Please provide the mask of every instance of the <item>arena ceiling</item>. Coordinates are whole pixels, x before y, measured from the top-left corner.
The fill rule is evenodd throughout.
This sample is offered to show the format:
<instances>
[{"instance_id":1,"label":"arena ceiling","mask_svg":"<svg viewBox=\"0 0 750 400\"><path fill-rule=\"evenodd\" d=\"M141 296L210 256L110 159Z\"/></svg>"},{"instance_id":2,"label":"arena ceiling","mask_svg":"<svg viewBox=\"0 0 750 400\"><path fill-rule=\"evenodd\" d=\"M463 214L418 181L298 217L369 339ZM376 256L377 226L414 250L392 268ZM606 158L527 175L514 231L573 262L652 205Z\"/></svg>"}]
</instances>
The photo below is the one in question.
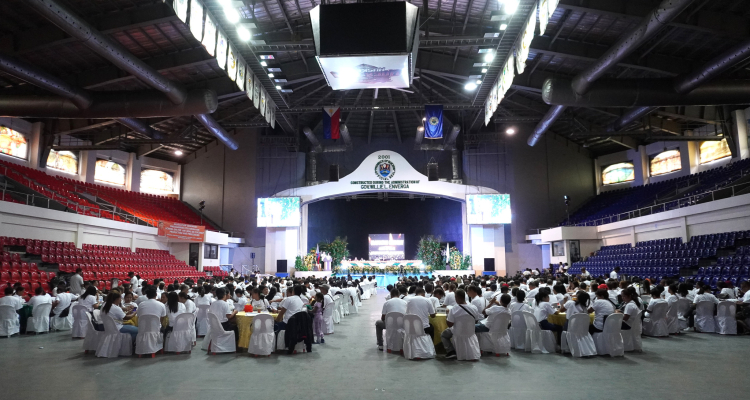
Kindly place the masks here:
<instances>
[{"instance_id":1,"label":"arena ceiling","mask_svg":"<svg viewBox=\"0 0 750 400\"><path fill-rule=\"evenodd\" d=\"M322 106L335 105L342 107L342 118L352 135L401 141L416 134L425 104L445 104L450 123L460 125L459 147L499 139L510 126L526 138L551 107L541 97L543 81L549 77L571 78L587 68L661 3L657 0L561 0L543 36L533 38L525 73L517 76L489 125L484 127L484 104L504 62L519 40L526 20L535 8L535 0L522 0L502 32L493 16L500 8L499 0L431 0L411 2L420 7L421 35L414 84L408 89L353 90L335 91L328 87L315 59L309 11L320 3L313 0L263 0L234 2L244 19L254 24L251 41L241 41L216 0L203 0L278 107L275 129L271 129L249 99L234 84L173 12L170 1L152 0L55 0L81 17L165 77L190 89L213 89L218 95L219 107L211 116L231 135L242 127L262 127L263 143L306 148L302 127L320 130ZM689 73L723 52L750 39L750 11L743 0L696 0L659 32L605 74L609 79L670 78ZM22 0L0 1L0 53L17 58L75 86L95 92L147 90L151 88L60 29ZM587 148L595 156L646 144L643 134L680 136L689 130L719 131L726 108L710 106L661 107L628 126L624 135L605 134L605 128L625 113L627 108L568 107L547 132ZM35 119L45 122L45 145L80 146L73 138L92 142L90 148L116 148L180 162L218 140L194 117L190 115L140 120L166 136L158 141L111 119ZM10 74L0 71L0 97L49 93ZM260 55L274 55L273 65L291 93L282 93L260 62ZM481 61L483 49L494 49L497 55L485 74L473 64ZM743 59L721 77L747 78L749 62ZM463 89L470 76L482 74L482 82L474 92Z\"/></svg>"}]
</instances>

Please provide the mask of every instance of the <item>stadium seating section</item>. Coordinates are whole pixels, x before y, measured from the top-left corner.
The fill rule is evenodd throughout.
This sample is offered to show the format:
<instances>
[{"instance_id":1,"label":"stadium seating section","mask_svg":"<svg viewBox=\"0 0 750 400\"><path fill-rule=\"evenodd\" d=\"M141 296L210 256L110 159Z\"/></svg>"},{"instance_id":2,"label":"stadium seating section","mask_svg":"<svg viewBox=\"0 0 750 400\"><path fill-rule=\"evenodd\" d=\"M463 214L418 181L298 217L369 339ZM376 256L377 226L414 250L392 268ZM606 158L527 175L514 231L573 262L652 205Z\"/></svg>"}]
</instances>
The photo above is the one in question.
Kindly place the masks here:
<instances>
[{"instance_id":1,"label":"stadium seating section","mask_svg":"<svg viewBox=\"0 0 750 400\"><path fill-rule=\"evenodd\" d=\"M207 267L205 272L201 272L177 259L166 250L159 250L138 248L135 252L131 252L130 248L124 247L84 244L81 249L75 247L75 243L6 237L0 237L0 246L2 250L0 269L0 296L2 298L4 287L20 281L30 294L40 285L46 292L51 293L49 281L59 274L73 274L78 268L82 268L82 276L85 281L100 281L96 286L109 289L112 279L128 280L128 272L133 271L143 279L150 282L157 277L171 283L175 279L182 281L187 278L197 279L206 276L208 271L214 276L225 276L227 273L218 267ZM47 270L56 270L59 272L40 270L40 267ZM42 258L38 263L30 260Z\"/></svg>"},{"instance_id":2,"label":"stadium seating section","mask_svg":"<svg viewBox=\"0 0 750 400\"><path fill-rule=\"evenodd\" d=\"M645 185L635 187L604 192L596 196L570 215L570 221L564 221L560 225L593 226L619 221L618 215L656 205L653 209L643 210L643 215L671 210L711 200L709 192L726 187L731 186L750 173L750 159L745 159L725 166L719 167L696 174Z\"/></svg>"},{"instance_id":3,"label":"stadium seating section","mask_svg":"<svg viewBox=\"0 0 750 400\"><path fill-rule=\"evenodd\" d=\"M124 222L139 223L136 219L154 226L160 221L176 222L194 225L203 225L210 230L219 231L217 227L204 220L181 201L163 196L129 191L95 184L85 183L65 177L49 175L41 171L15 164L0 162L0 173L20 184L58 203L79 214ZM26 204L25 199L13 198L10 193L4 192L2 200ZM84 193L104 201L104 205L100 204L80 195Z\"/></svg>"},{"instance_id":4,"label":"stadium seating section","mask_svg":"<svg viewBox=\"0 0 750 400\"><path fill-rule=\"evenodd\" d=\"M692 279L709 283L714 287L719 280L732 282L736 285L742 280L750 278L750 230L725 233L695 236L687 243L683 243L681 237L639 242L633 247L628 244L604 246L593 256L582 262L575 263L567 270L571 274L580 274L583 266L593 277L606 276L616 267L620 267L620 273L629 276L637 276L643 279L648 278L658 281L665 277L679 277L682 282L689 276L684 272L697 271Z\"/></svg>"}]
</instances>

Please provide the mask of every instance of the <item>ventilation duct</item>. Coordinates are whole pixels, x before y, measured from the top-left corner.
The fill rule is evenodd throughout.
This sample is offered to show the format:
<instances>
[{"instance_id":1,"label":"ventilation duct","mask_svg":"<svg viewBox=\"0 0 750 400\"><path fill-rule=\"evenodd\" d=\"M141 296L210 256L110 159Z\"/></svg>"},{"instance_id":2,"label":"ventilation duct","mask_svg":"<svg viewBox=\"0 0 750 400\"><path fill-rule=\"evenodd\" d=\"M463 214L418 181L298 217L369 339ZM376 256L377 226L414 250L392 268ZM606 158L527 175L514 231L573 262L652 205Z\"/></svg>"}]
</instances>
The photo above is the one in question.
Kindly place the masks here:
<instances>
[{"instance_id":1,"label":"ventilation duct","mask_svg":"<svg viewBox=\"0 0 750 400\"><path fill-rule=\"evenodd\" d=\"M0 115L4 116L36 118L73 118L114 119L130 117L138 118L182 116L215 112L218 105L216 93L210 90L203 89L189 92L187 99L181 104L175 105L159 92L149 91L92 92L93 103L87 109L79 109L72 100L55 96L15 95L0 96Z\"/></svg>"},{"instance_id":2,"label":"ventilation duct","mask_svg":"<svg viewBox=\"0 0 750 400\"><path fill-rule=\"evenodd\" d=\"M209 133L213 135L221 142L226 146L232 150L237 150L239 146L237 142L233 138L229 137L227 133L212 116L205 114L196 114L195 116L200 123L204 126Z\"/></svg>"},{"instance_id":3,"label":"ventilation duct","mask_svg":"<svg viewBox=\"0 0 750 400\"><path fill-rule=\"evenodd\" d=\"M303 132L312 145L312 151L325 153L344 152L352 149L353 145L352 145L350 133L346 125L342 124L340 127L340 135L343 140L344 144L340 145L322 146L310 127L304 127Z\"/></svg>"},{"instance_id":4,"label":"ventilation duct","mask_svg":"<svg viewBox=\"0 0 750 400\"><path fill-rule=\"evenodd\" d=\"M308 181L308 185L312 185L317 184L317 155L318 153L314 151L309 151L307 159L307 168L310 173L310 181Z\"/></svg>"},{"instance_id":5,"label":"ventilation duct","mask_svg":"<svg viewBox=\"0 0 750 400\"><path fill-rule=\"evenodd\" d=\"M452 168L452 183L461 183L460 174L460 153L457 149L453 149L451 154Z\"/></svg>"},{"instance_id":6,"label":"ventilation duct","mask_svg":"<svg viewBox=\"0 0 750 400\"><path fill-rule=\"evenodd\" d=\"M581 95L587 92L589 86L636 49L652 37L693 2L695 0L663 0L660 5L649 13L637 27L624 36L593 64L574 78L571 84L574 91ZM547 113L534 130L527 142L529 146L534 146L546 131L564 111L565 105L555 105Z\"/></svg>"},{"instance_id":7,"label":"ventilation duct","mask_svg":"<svg viewBox=\"0 0 750 400\"><path fill-rule=\"evenodd\" d=\"M455 144L457 137L461 129L459 125L454 125L445 143L441 144L423 143L419 146L418 150L435 151L439 151L450 150L455 149ZM418 136L420 133L424 136L424 131L418 131Z\"/></svg>"},{"instance_id":8,"label":"ventilation duct","mask_svg":"<svg viewBox=\"0 0 750 400\"><path fill-rule=\"evenodd\" d=\"M144 135L149 137L153 139L161 140L166 138L163 133L151 127L145 123L139 120L132 118L119 118L117 121L123 125L126 126L136 132Z\"/></svg>"}]
</instances>

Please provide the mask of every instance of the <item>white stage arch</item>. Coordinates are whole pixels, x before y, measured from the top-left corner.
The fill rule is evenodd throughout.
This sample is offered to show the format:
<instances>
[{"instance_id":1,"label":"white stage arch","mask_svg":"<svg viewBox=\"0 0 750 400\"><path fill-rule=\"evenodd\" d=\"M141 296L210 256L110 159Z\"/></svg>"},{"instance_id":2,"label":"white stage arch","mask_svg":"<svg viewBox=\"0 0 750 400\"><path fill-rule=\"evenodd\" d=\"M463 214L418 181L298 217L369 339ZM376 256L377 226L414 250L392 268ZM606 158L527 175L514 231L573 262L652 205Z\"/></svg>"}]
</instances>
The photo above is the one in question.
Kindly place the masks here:
<instances>
[{"instance_id":1,"label":"white stage arch","mask_svg":"<svg viewBox=\"0 0 750 400\"><path fill-rule=\"evenodd\" d=\"M495 190L485 187L464 185L441 181L429 181L427 177L412 167L406 159L396 152L383 150L370 154L355 171L335 182L290 189L277 193L273 197L301 197L301 227L266 228L266 273L275 273L278 260L287 260L288 271L292 270L296 256L307 254L308 204L330 198L370 193L390 192L419 195L437 196L462 202L462 220L463 224L462 245L464 253L472 256L474 270L480 275L484 269L484 258L492 258L495 262L495 269L498 275L505 275L505 247L504 230L502 225L468 225L466 215L466 196L476 194L498 194Z\"/></svg>"}]
</instances>

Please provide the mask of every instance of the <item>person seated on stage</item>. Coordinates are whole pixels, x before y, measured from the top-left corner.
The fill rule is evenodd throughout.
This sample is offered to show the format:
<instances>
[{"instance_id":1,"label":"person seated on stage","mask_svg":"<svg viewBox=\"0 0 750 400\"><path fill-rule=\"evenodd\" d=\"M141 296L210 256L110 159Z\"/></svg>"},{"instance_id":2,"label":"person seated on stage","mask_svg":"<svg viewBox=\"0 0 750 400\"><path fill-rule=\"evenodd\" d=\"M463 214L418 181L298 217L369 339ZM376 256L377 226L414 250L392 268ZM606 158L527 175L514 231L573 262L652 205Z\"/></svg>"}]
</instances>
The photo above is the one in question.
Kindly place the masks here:
<instances>
[{"instance_id":1,"label":"person seated on stage","mask_svg":"<svg viewBox=\"0 0 750 400\"><path fill-rule=\"evenodd\" d=\"M393 288L390 293L391 298L383 304L381 315L381 319L376 321L375 325L378 350L383 351L383 331L386 327L386 315L391 312L399 312L403 314L407 314L407 302L399 297L399 291Z\"/></svg>"},{"instance_id":2,"label":"person seated on stage","mask_svg":"<svg viewBox=\"0 0 750 400\"><path fill-rule=\"evenodd\" d=\"M456 306L453 307L448 313L446 321L447 321L448 329L444 330L441 335L441 340L446 350L446 359L453 359L457 357L451 339L453 335L452 332L452 327L458 318L465 315L471 316L475 321L475 332L487 332L490 330L484 325L476 323L478 321L482 318L482 313L471 304L467 304L466 299L466 292L459 288L455 293Z\"/></svg>"},{"instance_id":3,"label":"person seated on stage","mask_svg":"<svg viewBox=\"0 0 750 400\"><path fill-rule=\"evenodd\" d=\"M457 285L454 283L450 283L448 290L449 290L446 294L445 298L443 302L443 305L448 306L455 306L457 303L455 297L455 292L457 289Z\"/></svg>"},{"instance_id":4,"label":"person seated on stage","mask_svg":"<svg viewBox=\"0 0 750 400\"><path fill-rule=\"evenodd\" d=\"M274 327L275 332L287 329L285 328L290 318L296 313L305 311L306 309L302 296L305 291L304 287L299 285L288 288L287 296L279 303L278 310L278 315Z\"/></svg>"},{"instance_id":5,"label":"person seated on stage","mask_svg":"<svg viewBox=\"0 0 750 400\"><path fill-rule=\"evenodd\" d=\"M558 313L549 302L549 294L545 289L544 291L540 290L535 299L536 301L536 306L534 309L534 314L542 330L547 330L559 333L563 331L563 327L549 322L548 316ZM555 335L559 346L560 342L560 336Z\"/></svg>"},{"instance_id":6,"label":"person seated on stage","mask_svg":"<svg viewBox=\"0 0 750 400\"><path fill-rule=\"evenodd\" d=\"M244 307L247 303L248 301L247 297L246 297L243 289L239 288L235 290L234 308L237 312L244 311Z\"/></svg>"},{"instance_id":7,"label":"person seated on stage","mask_svg":"<svg viewBox=\"0 0 750 400\"><path fill-rule=\"evenodd\" d=\"M580 291L576 294L576 298L575 302L571 297L565 304L561 303L561 306L559 310L560 313L565 312L566 314L566 321L562 331L568 331L568 323L572 316L579 313L587 313L587 311L590 307L590 296L586 292Z\"/></svg>"},{"instance_id":8,"label":"person seated on stage","mask_svg":"<svg viewBox=\"0 0 750 400\"><path fill-rule=\"evenodd\" d=\"M469 285L467 293L470 299L469 303L475 307L477 311L481 312L488 307L489 301L480 295L481 289L474 285Z\"/></svg>"},{"instance_id":9,"label":"person seated on stage","mask_svg":"<svg viewBox=\"0 0 750 400\"><path fill-rule=\"evenodd\" d=\"M430 337L434 336L434 330L429 322L429 318L434 318L436 312L432 302L426 298L424 289L417 289L415 297L411 298L407 303L406 314L411 314L419 316L423 323L424 330Z\"/></svg>"},{"instance_id":10,"label":"person seated on stage","mask_svg":"<svg viewBox=\"0 0 750 400\"><path fill-rule=\"evenodd\" d=\"M263 297L259 288L254 288L256 289L252 289L251 296L250 304L253 308L253 312L262 312L269 311L270 307L270 303ZM242 310L244 310L244 306L243 304Z\"/></svg>"}]
</instances>

